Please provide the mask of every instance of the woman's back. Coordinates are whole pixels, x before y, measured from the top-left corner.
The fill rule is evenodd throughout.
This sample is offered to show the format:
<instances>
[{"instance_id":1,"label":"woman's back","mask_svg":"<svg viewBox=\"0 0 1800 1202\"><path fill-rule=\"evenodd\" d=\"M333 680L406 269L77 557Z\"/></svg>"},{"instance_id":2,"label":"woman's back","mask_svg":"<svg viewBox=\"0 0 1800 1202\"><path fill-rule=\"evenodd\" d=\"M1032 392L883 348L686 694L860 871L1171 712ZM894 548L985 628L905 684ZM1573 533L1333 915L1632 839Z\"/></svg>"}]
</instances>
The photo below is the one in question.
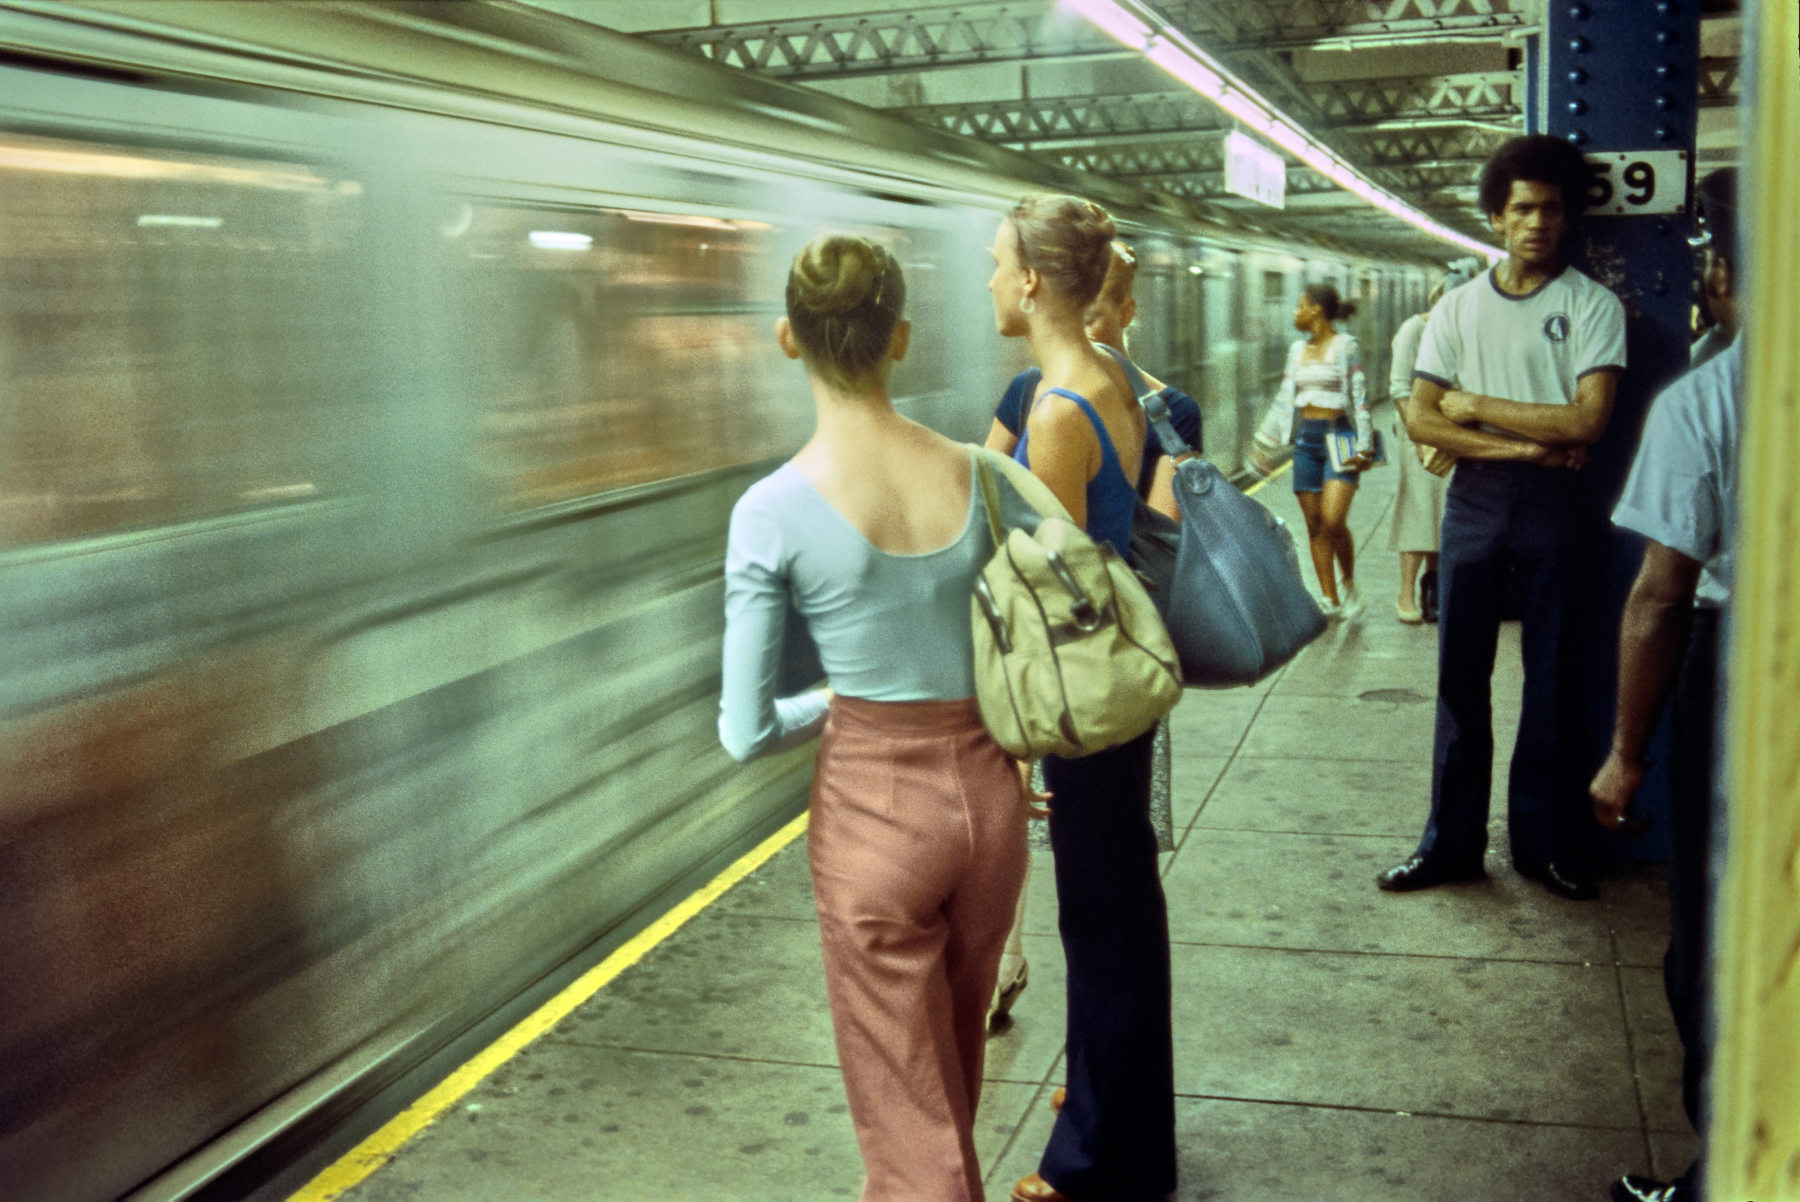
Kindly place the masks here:
<instances>
[{"instance_id":1,"label":"woman's back","mask_svg":"<svg viewBox=\"0 0 1800 1202\"><path fill-rule=\"evenodd\" d=\"M745 492L733 512L727 555L725 676L720 735L733 754L745 759L780 743L794 724L773 698L779 636L789 600L805 619L833 688L843 695L874 701L956 700L974 695L973 648L968 605L974 579L991 553L991 539L969 449L922 431L861 440L854 455L817 443Z\"/></svg>"},{"instance_id":2,"label":"woman's back","mask_svg":"<svg viewBox=\"0 0 1800 1202\"><path fill-rule=\"evenodd\" d=\"M1053 377L1047 372L1019 445L1016 457L1039 475L1080 520L1091 537L1111 543L1122 555L1128 546L1147 427L1141 407L1125 383L1123 370L1094 351L1097 362L1084 362ZM1077 487L1084 502L1079 508L1070 502Z\"/></svg>"},{"instance_id":3,"label":"woman's back","mask_svg":"<svg viewBox=\"0 0 1800 1202\"><path fill-rule=\"evenodd\" d=\"M962 532L972 493L968 449L906 419L893 419L856 442L843 444L815 438L790 462L839 516L876 548L895 555L917 555L943 547Z\"/></svg>"}]
</instances>

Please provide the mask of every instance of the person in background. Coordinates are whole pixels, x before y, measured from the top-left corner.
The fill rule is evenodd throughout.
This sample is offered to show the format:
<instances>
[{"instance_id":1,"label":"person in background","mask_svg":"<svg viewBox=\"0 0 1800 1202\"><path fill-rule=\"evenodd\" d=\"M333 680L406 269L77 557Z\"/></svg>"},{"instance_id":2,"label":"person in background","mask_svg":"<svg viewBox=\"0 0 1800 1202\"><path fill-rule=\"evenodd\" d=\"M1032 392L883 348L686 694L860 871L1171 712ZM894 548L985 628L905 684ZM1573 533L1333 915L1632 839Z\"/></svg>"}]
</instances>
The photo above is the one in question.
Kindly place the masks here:
<instances>
[{"instance_id":1,"label":"person in background","mask_svg":"<svg viewBox=\"0 0 1800 1202\"><path fill-rule=\"evenodd\" d=\"M1696 185L1696 210L1704 227L1698 241L1716 252L1698 278L1697 303L1708 325L1705 333L1690 348L1690 367L1698 367L1730 345L1737 336L1739 322L1730 295L1732 241L1717 234L1720 229L1735 229L1736 203L1736 168L1721 168L1710 173Z\"/></svg>"},{"instance_id":2,"label":"person in background","mask_svg":"<svg viewBox=\"0 0 1800 1202\"><path fill-rule=\"evenodd\" d=\"M808 847L837 1052L866 1174L864 1202L983 1198L972 1125L982 1086L987 1006L1025 867L1025 805L1014 763L987 733L974 700L974 657L968 597L993 548L971 450L895 413L887 377L908 346L902 270L889 251L860 238L833 236L813 240L794 261L776 337L784 353L805 362L818 415L814 434L794 458L749 488L732 511L727 548L721 742L740 761L822 734L812 792ZM834 689L775 696L789 603L804 617Z\"/></svg>"},{"instance_id":3,"label":"person in background","mask_svg":"<svg viewBox=\"0 0 1800 1202\"><path fill-rule=\"evenodd\" d=\"M1612 516L1615 523L1648 539L1622 620L1615 726L1610 753L1589 788L1596 820L1607 831L1634 830L1631 807L1644 777L1648 745L1671 690L1668 772L1670 811L1670 940L1664 960L1665 994L1684 1048L1681 1097L1697 1136L1703 1136L1703 1100L1710 1057L1709 1010L1713 891L1710 876L1715 820L1715 733L1718 717L1720 632L1731 591L1738 457L1744 400L1743 347L1736 341L1661 393L1651 408L1626 488ZM1735 168L1710 173L1699 186L1703 257L1700 275L1715 327L1737 330ZM1611 1185L1613 1202L1698 1202L1704 1196L1700 1157L1673 1183L1630 1174Z\"/></svg>"},{"instance_id":4,"label":"person in background","mask_svg":"<svg viewBox=\"0 0 1800 1202\"><path fill-rule=\"evenodd\" d=\"M1366 380L1359 344L1353 336L1338 332L1332 323L1350 318L1357 309L1330 284L1316 283L1304 287L1292 324L1309 336L1292 343L1279 391L1256 437L1264 446L1293 443L1293 488L1306 524L1310 549L1327 617L1349 619L1364 608L1355 588L1353 540L1346 523L1361 471L1371 463L1374 434L1368 410ZM1355 432L1355 454L1338 469L1331 464L1326 440L1341 432Z\"/></svg>"},{"instance_id":5,"label":"person in background","mask_svg":"<svg viewBox=\"0 0 1800 1202\"><path fill-rule=\"evenodd\" d=\"M1405 419L1412 439L1457 457L1442 526L1438 690L1430 813L1415 854L1376 877L1379 888L1399 893L1484 877L1493 750L1491 688L1505 579L1515 572L1522 596L1523 699L1507 792L1512 860L1517 871L1567 900L1598 897L1592 860L1595 841L1587 815L1583 682L1572 644L1603 516L1575 471L1606 429L1625 356L1625 313L1616 295L1569 265L1565 241L1586 202L1591 169L1579 149L1549 135L1528 135L1505 142L1483 167L1477 194L1492 227L1503 238L1508 257L1480 278L1444 296L1427 324Z\"/></svg>"},{"instance_id":6,"label":"person in background","mask_svg":"<svg viewBox=\"0 0 1800 1202\"><path fill-rule=\"evenodd\" d=\"M1100 295L1088 309L1084 322L1088 337L1097 344L1127 354L1126 332L1138 313L1133 293L1138 257L1124 241L1116 241ZM1043 373L1033 366L1018 374L1006 388L985 446L1009 456L1016 449L1031 401L1036 397ZM999 1029L1028 982L1029 968L1023 949L1022 930L1030 874L1021 893L1017 915L1003 958L990 1020L990 1031ZM1178 521L1180 515L1173 488L1174 466L1153 434L1148 434L1138 479L1138 494L1153 508ZM1171 757L1167 718L1158 723L1152 761L1152 811L1160 850L1173 850L1172 819L1170 813ZM1161 392L1177 432L1196 454L1203 450L1200 406L1189 395L1146 374L1148 386Z\"/></svg>"},{"instance_id":7,"label":"person in background","mask_svg":"<svg viewBox=\"0 0 1800 1202\"><path fill-rule=\"evenodd\" d=\"M1122 745L1075 760L1046 756L1043 768L1051 799L1049 821L1067 977L1067 1093L1038 1169L1012 1187L1015 1202L1132 1202L1165 1197L1176 1185L1170 976L1167 919L1149 810L1153 730ZM996 267L989 286L1001 335L1026 338L1043 376L1014 455L1040 479L1091 537L1125 554L1130 536L1148 424L1119 364L1090 340L1083 319L1102 289L1113 254L1114 223L1099 206L1073 197L1037 194L1022 199L999 225L992 250Z\"/></svg>"},{"instance_id":8,"label":"person in background","mask_svg":"<svg viewBox=\"0 0 1800 1202\"><path fill-rule=\"evenodd\" d=\"M1392 458L1398 462L1399 470L1389 548L1400 553L1400 590L1395 603L1399 621L1412 624L1437 621L1437 561L1447 479L1427 470L1405 430L1403 411L1410 398L1413 371L1430 311L1447 291L1467 281L1469 277L1453 271L1430 289L1426 311L1408 317L1396 332L1391 345L1389 395L1394 399L1397 415L1393 427L1394 440Z\"/></svg>"}]
</instances>

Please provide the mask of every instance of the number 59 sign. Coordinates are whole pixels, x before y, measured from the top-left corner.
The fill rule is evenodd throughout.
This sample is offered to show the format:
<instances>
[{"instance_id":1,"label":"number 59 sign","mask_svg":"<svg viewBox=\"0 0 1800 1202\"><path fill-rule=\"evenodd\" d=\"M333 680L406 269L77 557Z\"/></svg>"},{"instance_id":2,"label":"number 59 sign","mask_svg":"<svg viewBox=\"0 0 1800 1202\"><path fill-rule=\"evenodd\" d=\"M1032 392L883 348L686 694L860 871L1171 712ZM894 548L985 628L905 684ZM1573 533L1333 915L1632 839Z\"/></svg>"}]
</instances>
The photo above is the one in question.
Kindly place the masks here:
<instances>
[{"instance_id":1,"label":"number 59 sign","mask_svg":"<svg viewBox=\"0 0 1800 1202\"><path fill-rule=\"evenodd\" d=\"M1688 151L1643 151L1594 153L1585 156L1596 174L1588 196L1588 215L1665 215L1685 212L1688 201Z\"/></svg>"}]
</instances>

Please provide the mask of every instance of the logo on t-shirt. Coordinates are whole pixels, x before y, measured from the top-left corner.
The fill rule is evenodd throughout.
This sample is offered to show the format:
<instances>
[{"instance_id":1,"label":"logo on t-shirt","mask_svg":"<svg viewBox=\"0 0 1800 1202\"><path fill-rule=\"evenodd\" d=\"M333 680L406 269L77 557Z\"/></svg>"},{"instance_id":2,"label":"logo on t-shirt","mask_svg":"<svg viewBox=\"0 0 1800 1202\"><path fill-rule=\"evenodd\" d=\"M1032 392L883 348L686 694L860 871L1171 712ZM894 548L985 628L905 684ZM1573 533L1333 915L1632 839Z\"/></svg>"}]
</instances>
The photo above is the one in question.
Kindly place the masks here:
<instances>
[{"instance_id":1,"label":"logo on t-shirt","mask_svg":"<svg viewBox=\"0 0 1800 1202\"><path fill-rule=\"evenodd\" d=\"M1566 341L1571 329L1571 323L1569 318L1565 313L1559 312L1552 315L1545 320L1543 327L1543 333L1549 341L1560 344Z\"/></svg>"}]
</instances>

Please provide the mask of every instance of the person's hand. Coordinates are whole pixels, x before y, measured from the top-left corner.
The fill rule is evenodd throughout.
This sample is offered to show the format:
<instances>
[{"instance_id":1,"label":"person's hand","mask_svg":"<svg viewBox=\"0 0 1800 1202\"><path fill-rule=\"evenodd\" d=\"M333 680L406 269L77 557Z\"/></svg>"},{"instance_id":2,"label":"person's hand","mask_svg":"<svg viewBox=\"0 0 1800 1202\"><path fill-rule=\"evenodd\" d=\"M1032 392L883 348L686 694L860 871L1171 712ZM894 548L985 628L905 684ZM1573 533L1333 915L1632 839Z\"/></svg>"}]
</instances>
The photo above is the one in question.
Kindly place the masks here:
<instances>
[{"instance_id":1,"label":"person's hand","mask_svg":"<svg viewBox=\"0 0 1800 1202\"><path fill-rule=\"evenodd\" d=\"M1365 453L1358 453L1344 463L1344 470L1349 471L1360 472L1368 469L1373 463L1372 455Z\"/></svg>"},{"instance_id":2,"label":"person's hand","mask_svg":"<svg viewBox=\"0 0 1800 1202\"><path fill-rule=\"evenodd\" d=\"M1456 465L1456 456L1442 449L1421 444L1414 444L1419 456L1421 464L1427 471L1435 476L1442 477L1449 475Z\"/></svg>"},{"instance_id":3,"label":"person's hand","mask_svg":"<svg viewBox=\"0 0 1800 1202\"><path fill-rule=\"evenodd\" d=\"M1542 446L1534 461L1541 465L1554 468L1578 470L1586 465L1589 460L1589 452L1585 446Z\"/></svg>"},{"instance_id":4,"label":"person's hand","mask_svg":"<svg viewBox=\"0 0 1800 1202\"><path fill-rule=\"evenodd\" d=\"M1614 751L1609 756L1591 783L1589 789L1596 821L1607 830L1630 835L1642 834L1647 825L1630 817L1631 804L1644 776L1643 764L1626 759Z\"/></svg>"},{"instance_id":5,"label":"person's hand","mask_svg":"<svg viewBox=\"0 0 1800 1202\"><path fill-rule=\"evenodd\" d=\"M1476 402L1474 394L1459 390L1451 390L1444 393L1440 402L1440 410L1445 418L1459 425L1471 425L1477 421L1476 410Z\"/></svg>"},{"instance_id":6,"label":"person's hand","mask_svg":"<svg viewBox=\"0 0 1800 1202\"><path fill-rule=\"evenodd\" d=\"M1041 793L1034 790L1031 783L1033 765L1029 760L1015 760L1015 766L1019 775L1021 786L1021 793L1028 818L1044 819L1049 817L1049 804L1053 799L1053 794L1047 792Z\"/></svg>"}]
</instances>

